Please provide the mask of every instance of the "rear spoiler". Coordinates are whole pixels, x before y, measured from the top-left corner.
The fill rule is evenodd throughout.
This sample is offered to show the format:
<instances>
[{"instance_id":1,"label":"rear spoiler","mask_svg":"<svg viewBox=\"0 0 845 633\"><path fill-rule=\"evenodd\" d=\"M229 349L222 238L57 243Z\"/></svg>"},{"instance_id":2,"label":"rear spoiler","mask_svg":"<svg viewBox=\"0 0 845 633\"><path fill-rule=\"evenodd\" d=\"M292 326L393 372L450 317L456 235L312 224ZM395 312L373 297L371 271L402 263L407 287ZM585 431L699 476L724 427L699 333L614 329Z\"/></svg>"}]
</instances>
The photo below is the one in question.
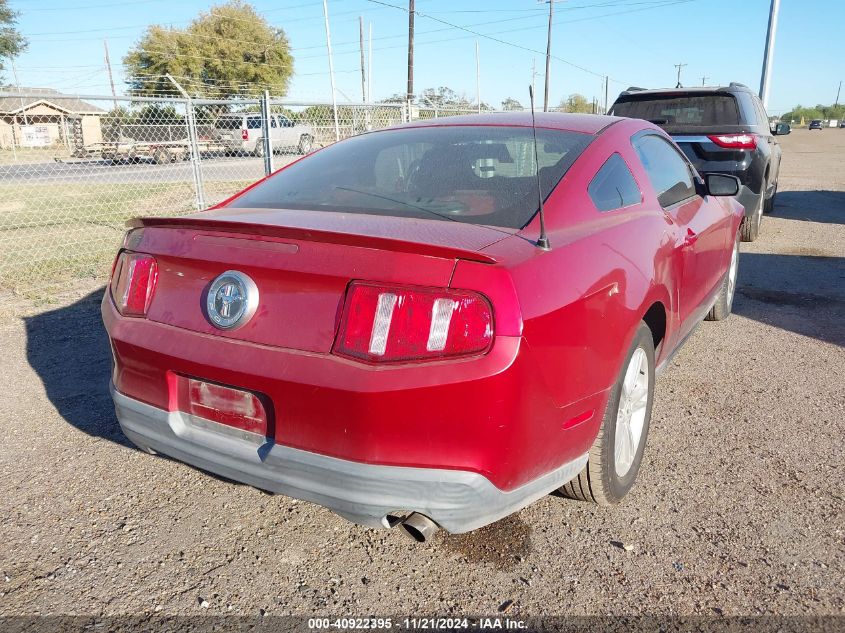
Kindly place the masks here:
<instances>
[{"instance_id":1,"label":"rear spoiler","mask_svg":"<svg viewBox=\"0 0 845 633\"><path fill-rule=\"evenodd\" d=\"M451 259L459 259L494 265L498 260L492 256L475 251L454 247L423 243L366 235L274 225L267 225L223 220L183 217L145 217L129 219L125 226L130 229L153 227L164 227L177 229L200 230L291 239L314 242L338 244Z\"/></svg>"}]
</instances>

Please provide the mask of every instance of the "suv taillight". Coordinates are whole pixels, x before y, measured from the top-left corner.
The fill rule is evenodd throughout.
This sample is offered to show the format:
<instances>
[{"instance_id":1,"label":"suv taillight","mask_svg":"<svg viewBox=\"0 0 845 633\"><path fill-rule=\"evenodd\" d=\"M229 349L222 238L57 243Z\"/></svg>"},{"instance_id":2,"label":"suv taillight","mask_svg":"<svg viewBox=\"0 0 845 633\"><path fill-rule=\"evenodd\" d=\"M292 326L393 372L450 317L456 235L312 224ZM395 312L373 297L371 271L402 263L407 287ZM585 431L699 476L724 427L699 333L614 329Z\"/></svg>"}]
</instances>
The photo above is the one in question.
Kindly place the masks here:
<instances>
[{"instance_id":1,"label":"suv taillight","mask_svg":"<svg viewBox=\"0 0 845 633\"><path fill-rule=\"evenodd\" d=\"M481 354L489 350L493 340L493 313L489 302L482 295L472 292L447 289L384 286L353 282L349 288L344 308L340 331L333 350L337 354L371 362L397 362L417 360L429 360Z\"/></svg>"},{"instance_id":2,"label":"suv taillight","mask_svg":"<svg viewBox=\"0 0 845 633\"><path fill-rule=\"evenodd\" d=\"M714 143L720 147L730 149L755 149L757 145L757 139L755 135L751 134L738 134L736 135L709 135L708 138Z\"/></svg>"},{"instance_id":3,"label":"suv taillight","mask_svg":"<svg viewBox=\"0 0 845 633\"><path fill-rule=\"evenodd\" d=\"M141 317L146 315L155 290L158 275L157 264L153 256L123 250L118 256L114 265L110 287L112 299L119 312L124 316Z\"/></svg>"},{"instance_id":4,"label":"suv taillight","mask_svg":"<svg viewBox=\"0 0 845 633\"><path fill-rule=\"evenodd\" d=\"M248 140L249 136L248 130L247 129L243 129L242 128L241 133L242 140Z\"/></svg>"}]
</instances>

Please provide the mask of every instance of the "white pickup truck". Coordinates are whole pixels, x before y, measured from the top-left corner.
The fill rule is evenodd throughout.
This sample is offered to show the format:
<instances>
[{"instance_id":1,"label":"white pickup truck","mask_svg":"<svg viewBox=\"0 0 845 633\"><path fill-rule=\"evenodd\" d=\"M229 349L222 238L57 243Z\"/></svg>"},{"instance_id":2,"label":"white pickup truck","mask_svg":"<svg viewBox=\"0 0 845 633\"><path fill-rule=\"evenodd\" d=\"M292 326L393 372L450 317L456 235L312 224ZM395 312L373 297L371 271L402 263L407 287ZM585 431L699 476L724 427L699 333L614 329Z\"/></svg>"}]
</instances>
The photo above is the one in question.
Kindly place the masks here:
<instances>
[{"instance_id":1,"label":"white pickup truck","mask_svg":"<svg viewBox=\"0 0 845 633\"><path fill-rule=\"evenodd\" d=\"M214 140L223 145L227 154L244 153L251 153L257 156L263 156L264 152L262 117L257 113L237 113L222 115L215 123ZM296 151L303 155L309 153L313 147L314 137L313 129L309 125L299 124L282 115L270 115L270 136L274 152L285 152Z\"/></svg>"}]
</instances>

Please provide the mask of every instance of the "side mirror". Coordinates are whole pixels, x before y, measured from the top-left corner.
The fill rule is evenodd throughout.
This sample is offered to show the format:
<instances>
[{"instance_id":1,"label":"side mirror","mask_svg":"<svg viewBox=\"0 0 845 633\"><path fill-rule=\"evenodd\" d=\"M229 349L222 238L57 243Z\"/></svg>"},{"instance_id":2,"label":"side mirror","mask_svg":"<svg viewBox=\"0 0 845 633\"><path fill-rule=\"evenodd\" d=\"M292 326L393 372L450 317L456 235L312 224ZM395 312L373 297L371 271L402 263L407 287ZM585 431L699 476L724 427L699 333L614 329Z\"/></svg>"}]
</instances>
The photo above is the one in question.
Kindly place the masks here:
<instances>
[{"instance_id":1,"label":"side mirror","mask_svg":"<svg viewBox=\"0 0 845 633\"><path fill-rule=\"evenodd\" d=\"M786 123L777 123L773 132L774 135L786 135L790 134L791 130L791 126Z\"/></svg>"},{"instance_id":2,"label":"side mirror","mask_svg":"<svg viewBox=\"0 0 845 633\"><path fill-rule=\"evenodd\" d=\"M704 176L706 193L713 196L736 196L739 192L740 186L740 182L738 178L730 175L711 173Z\"/></svg>"}]
</instances>

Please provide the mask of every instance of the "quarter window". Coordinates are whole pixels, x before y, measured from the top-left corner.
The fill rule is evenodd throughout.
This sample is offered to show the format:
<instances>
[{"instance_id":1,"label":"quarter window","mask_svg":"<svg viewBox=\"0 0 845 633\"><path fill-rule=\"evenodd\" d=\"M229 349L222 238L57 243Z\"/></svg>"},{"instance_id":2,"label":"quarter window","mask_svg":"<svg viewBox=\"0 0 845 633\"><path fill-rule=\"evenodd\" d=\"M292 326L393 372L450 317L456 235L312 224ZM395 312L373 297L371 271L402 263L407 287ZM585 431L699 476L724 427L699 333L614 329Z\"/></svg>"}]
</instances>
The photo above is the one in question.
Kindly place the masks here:
<instances>
[{"instance_id":1,"label":"quarter window","mask_svg":"<svg viewBox=\"0 0 845 633\"><path fill-rule=\"evenodd\" d=\"M656 134L648 134L634 138L633 145L645 169L647 175L657 194L660 205L665 208L673 205L695 195L695 188L691 172L688 163L670 143Z\"/></svg>"},{"instance_id":2,"label":"quarter window","mask_svg":"<svg viewBox=\"0 0 845 633\"><path fill-rule=\"evenodd\" d=\"M639 203L642 199L638 186L625 161L619 154L613 154L604 164L591 181L588 187L588 192L598 211L609 211Z\"/></svg>"}]
</instances>

